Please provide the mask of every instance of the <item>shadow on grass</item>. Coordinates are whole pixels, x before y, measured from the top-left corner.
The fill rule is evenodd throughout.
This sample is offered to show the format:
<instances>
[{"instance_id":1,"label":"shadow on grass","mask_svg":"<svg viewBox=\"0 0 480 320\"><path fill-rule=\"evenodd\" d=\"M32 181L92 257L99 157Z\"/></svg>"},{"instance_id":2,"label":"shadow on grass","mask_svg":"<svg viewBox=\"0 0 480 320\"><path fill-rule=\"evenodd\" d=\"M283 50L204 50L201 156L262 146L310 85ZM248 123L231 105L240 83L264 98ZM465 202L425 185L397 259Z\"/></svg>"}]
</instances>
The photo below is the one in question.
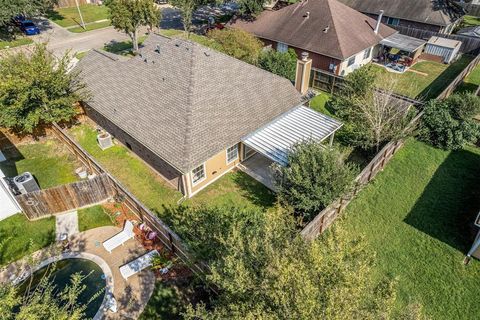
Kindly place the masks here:
<instances>
[{"instance_id":1,"label":"shadow on grass","mask_svg":"<svg viewBox=\"0 0 480 320\"><path fill-rule=\"evenodd\" d=\"M0 150L3 154L7 160L0 162L0 169L6 177L13 177L18 175L18 170L16 164L16 162L24 159L24 157L19 150L13 143L4 133L0 132Z\"/></svg>"},{"instance_id":2,"label":"shadow on grass","mask_svg":"<svg viewBox=\"0 0 480 320\"><path fill-rule=\"evenodd\" d=\"M53 10L49 10L47 13L47 18L51 20L55 20L56 21L65 19L65 16L64 16L57 11Z\"/></svg>"},{"instance_id":3,"label":"shadow on grass","mask_svg":"<svg viewBox=\"0 0 480 320\"><path fill-rule=\"evenodd\" d=\"M264 208L268 208L273 206L276 200L275 193L259 182L249 176L245 173L240 171L236 171L234 176L232 180L241 190L239 191L243 197L249 200L253 204Z\"/></svg>"},{"instance_id":4,"label":"shadow on grass","mask_svg":"<svg viewBox=\"0 0 480 320\"><path fill-rule=\"evenodd\" d=\"M408 224L421 231L460 251L465 252L469 247L473 238L473 231L472 224L480 207L480 185L478 177L480 176L480 156L467 150L462 150L451 153L437 170L413 208L404 220Z\"/></svg>"},{"instance_id":5,"label":"shadow on grass","mask_svg":"<svg viewBox=\"0 0 480 320\"><path fill-rule=\"evenodd\" d=\"M478 87L478 85L473 83L469 83L463 82L456 88L455 93L474 93L477 91Z\"/></svg>"},{"instance_id":6,"label":"shadow on grass","mask_svg":"<svg viewBox=\"0 0 480 320\"><path fill-rule=\"evenodd\" d=\"M457 75L461 73L470 62L472 61L473 57L469 56L463 56L458 60L451 64L440 74L436 77L434 81L418 94L416 98L421 99L427 100L435 98L455 79Z\"/></svg>"}]
</instances>

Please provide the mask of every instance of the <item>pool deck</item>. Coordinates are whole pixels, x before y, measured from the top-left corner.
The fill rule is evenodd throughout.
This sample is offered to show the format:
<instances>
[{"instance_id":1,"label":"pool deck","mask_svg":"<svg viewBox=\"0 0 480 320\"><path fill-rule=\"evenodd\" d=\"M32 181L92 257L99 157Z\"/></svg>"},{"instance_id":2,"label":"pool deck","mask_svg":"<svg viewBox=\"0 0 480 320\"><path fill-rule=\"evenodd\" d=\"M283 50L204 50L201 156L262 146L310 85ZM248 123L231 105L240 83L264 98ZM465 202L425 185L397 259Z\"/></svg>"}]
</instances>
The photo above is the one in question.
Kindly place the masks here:
<instances>
[{"instance_id":1,"label":"pool deck","mask_svg":"<svg viewBox=\"0 0 480 320\"><path fill-rule=\"evenodd\" d=\"M123 246L119 246L110 253L103 248L102 243L122 230L118 227L106 226L85 231L71 236L69 240L71 244L70 249L72 253L82 252L97 256L104 260L111 269L113 282L113 291L117 304L118 311L115 314L109 311L105 313L103 319L137 319L143 310L149 299L153 291L155 284L155 277L152 271L146 269L137 274L130 277L126 281L120 274L119 267L129 262L146 253L146 250L134 239L128 240ZM9 282L20 275L27 265L36 265L45 260L61 253L57 246L53 246L37 251L32 255L33 259L22 259L11 264L0 270L0 283Z\"/></svg>"}]
</instances>

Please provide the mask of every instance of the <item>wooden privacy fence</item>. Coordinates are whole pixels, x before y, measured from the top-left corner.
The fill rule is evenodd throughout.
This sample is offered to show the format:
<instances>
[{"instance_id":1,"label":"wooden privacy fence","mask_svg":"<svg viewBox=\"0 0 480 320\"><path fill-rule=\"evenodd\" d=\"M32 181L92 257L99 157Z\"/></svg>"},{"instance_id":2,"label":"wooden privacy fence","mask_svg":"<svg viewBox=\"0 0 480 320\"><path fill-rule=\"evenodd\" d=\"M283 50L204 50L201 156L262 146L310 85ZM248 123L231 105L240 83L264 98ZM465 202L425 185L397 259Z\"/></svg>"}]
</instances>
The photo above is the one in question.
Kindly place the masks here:
<instances>
[{"instance_id":1,"label":"wooden privacy fence","mask_svg":"<svg viewBox=\"0 0 480 320\"><path fill-rule=\"evenodd\" d=\"M29 220L34 220L46 217L55 214L103 202L114 195L114 190L106 174L102 174L91 179L42 190L27 193L15 197L25 214Z\"/></svg>"},{"instance_id":2,"label":"wooden privacy fence","mask_svg":"<svg viewBox=\"0 0 480 320\"><path fill-rule=\"evenodd\" d=\"M88 169L90 173L104 174L110 183L114 194L124 199L124 203L136 216L139 220L143 222L151 229L157 233L157 237L165 246L169 250L186 264L196 274L204 274L209 269L205 264L196 262L194 258L189 253L187 247L176 233L173 232L166 224L147 208L123 186L79 145L65 133L63 129L58 124L54 123L52 127L52 132L60 139L77 158Z\"/></svg>"},{"instance_id":3,"label":"wooden privacy fence","mask_svg":"<svg viewBox=\"0 0 480 320\"><path fill-rule=\"evenodd\" d=\"M382 171L385 166L393 156L404 144L404 139L397 141L392 141L386 144L381 150L361 172L356 178L354 186L352 190L343 195L323 210L311 221L302 229L301 234L305 239L314 239L330 226L333 222L342 212L364 186L370 182L375 177L378 172ZM436 99L444 99L451 95L455 89L465 78L480 62L480 56L477 56L450 84L449 86L442 91ZM423 111L420 111L412 120L408 125L405 132L414 128L417 124L423 115Z\"/></svg>"},{"instance_id":4,"label":"wooden privacy fence","mask_svg":"<svg viewBox=\"0 0 480 320\"><path fill-rule=\"evenodd\" d=\"M469 54L476 55L480 53L480 39L478 38L460 35L449 35L426 30L402 26L389 26L397 30L402 34L416 38L426 40L430 39L430 37L435 36L461 41L462 43L460 48L460 52Z\"/></svg>"}]
</instances>

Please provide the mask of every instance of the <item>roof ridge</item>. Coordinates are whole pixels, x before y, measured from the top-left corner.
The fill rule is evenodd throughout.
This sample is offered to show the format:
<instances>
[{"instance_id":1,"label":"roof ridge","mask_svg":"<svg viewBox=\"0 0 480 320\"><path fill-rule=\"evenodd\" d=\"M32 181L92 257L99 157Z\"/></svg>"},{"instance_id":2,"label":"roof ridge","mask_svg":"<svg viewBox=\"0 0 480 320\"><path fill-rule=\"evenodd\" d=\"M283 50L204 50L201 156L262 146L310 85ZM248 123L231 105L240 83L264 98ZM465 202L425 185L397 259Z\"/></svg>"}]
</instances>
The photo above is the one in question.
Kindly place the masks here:
<instances>
[{"instance_id":1,"label":"roof ridge","mask_svg":"<svg viewBox=\"0 0 480 320\"><path fill-rule=\"evenodd\" d=\"M185 166L189 167L192 161L191 157L192 137L193 110L194 82L194 71L195 61L193 51L193 45L191 50L189 50L190 56L190 69L189 80L190 84L188 88L187 98L186 113L185 140L184 138L184 157L186 160ZM188 41L184 41L191 44L192 42Z\"/></svg>"},{"instance_id":2,"label":"roof ridge","mask_svg":"<svg viewBox=\"0 0 480 320\"><path fill-rule=\"evenodd\" d=\"M337 39L337 43L339 48L340 48L340 52L342 56L345 56L344 49L342 45L343 42L340 39L340 34L337 32L336 21L335 22L336 15L335 15L332 7L330 1L333 1L331 0L326 0L326 5L327 3L329 13L332 21L332 29L334 29L335 33L336 34L335 39ZM335 1L337 0L333 0Z\"/></svg>"}]
</instances>

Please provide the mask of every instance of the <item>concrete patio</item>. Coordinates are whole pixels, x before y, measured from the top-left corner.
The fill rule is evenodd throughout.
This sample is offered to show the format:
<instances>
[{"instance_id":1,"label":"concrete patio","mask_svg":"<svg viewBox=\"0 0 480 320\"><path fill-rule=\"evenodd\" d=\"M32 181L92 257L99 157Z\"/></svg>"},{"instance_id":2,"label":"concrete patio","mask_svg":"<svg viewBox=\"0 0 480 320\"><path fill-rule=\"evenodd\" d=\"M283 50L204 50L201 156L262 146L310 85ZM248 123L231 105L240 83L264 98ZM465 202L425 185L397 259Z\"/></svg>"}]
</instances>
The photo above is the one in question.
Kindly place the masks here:
<instances>
[{"instance_id":1,"label":"concrete patio","mask_svg":"<svg viewBox=\"0 0 480 320\"><path fill-rule=\"evenodd\" d=\"M155 277L152 271L147 268L139 273L132 276L126 280L120 275L119 267L129 262L146 253L146 250L134 239L129 240L117 248L113 250L111 254L104 249L102 243L122 230L119 227L107 226L93 229L73 235L69 238L70 242L70 252L75 253L79 252L97 256L107 263L111 270L113 282L113 293L117 303L118 312L114 313L107 311L102 319L137 319L143 310L149 299L153 291L155 284ZM23 273L27 270L28 266L34 266L60 253L59 247L56 244L38 251L33 254L32 259L27 257L11 264L0 270L0 283L9 282Z\"/></svg>"},{"instance_id":2,"label":"concrete patio","mask_svg":"<svg viewBox=\"0 0 480 320\"><path fill-rule=\"evenodd\" d=\"M274 162L258 153L256 153L249 158L238 165L238 168L273 191L275 191L273 172L271 167Z\"/></svg>"}]
</instances>

